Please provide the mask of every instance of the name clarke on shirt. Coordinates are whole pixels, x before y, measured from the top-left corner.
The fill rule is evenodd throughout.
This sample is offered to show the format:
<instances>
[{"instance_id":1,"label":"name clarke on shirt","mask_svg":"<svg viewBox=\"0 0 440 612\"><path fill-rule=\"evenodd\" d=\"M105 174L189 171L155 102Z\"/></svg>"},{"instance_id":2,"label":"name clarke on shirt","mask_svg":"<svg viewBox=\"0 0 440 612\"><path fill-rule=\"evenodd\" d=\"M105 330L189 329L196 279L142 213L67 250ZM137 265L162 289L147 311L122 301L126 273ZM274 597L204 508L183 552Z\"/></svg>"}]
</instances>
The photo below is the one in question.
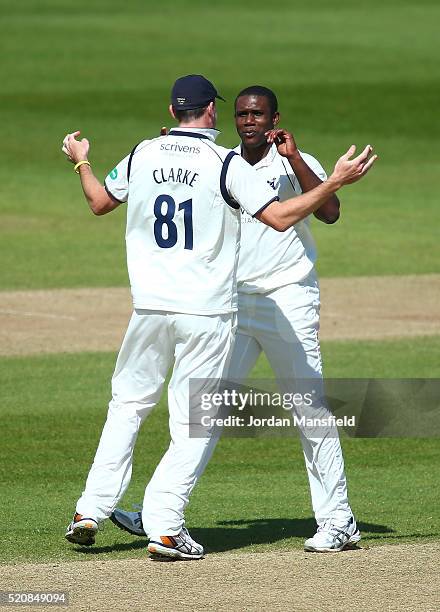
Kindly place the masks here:
<instances>
[{"instance_id":1,"label":"name clarke on shirt","mask_svg":"<svg viewBox=\"0 0 440 612\"><path fill-rule=\"evenodd\" d=\"M153 178L156 183L159 184L167 182L172 182L184 184L193 187L194 183L199 175L198 173L193 171L180 168L171 168L167 169L161 168L153 170Z\"/></svg>"}]
</instances>

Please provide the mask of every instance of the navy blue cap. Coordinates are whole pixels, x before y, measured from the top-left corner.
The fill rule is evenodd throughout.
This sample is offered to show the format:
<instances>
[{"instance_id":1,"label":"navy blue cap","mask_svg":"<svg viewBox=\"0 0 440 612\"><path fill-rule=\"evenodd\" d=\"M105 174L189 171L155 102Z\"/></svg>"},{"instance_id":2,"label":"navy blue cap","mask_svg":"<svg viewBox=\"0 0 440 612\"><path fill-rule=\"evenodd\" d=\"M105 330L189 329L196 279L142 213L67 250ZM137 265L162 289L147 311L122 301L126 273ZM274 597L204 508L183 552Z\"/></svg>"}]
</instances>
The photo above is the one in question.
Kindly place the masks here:
<instances>
[{"instance_id":1,"label":"navy blue cap","mask_svg":"<svg viewBox=\"0 0 440 612\"><path fill-rule=\"evenodd\" d=\"M217 98L225 101L223 97L219 95L215 87L211 82L201 75L189 75L178 78L173 86L171 94L171 102L173 107L177 110L190 110L207 106L211 102Z\"/></svg>"}]
</instances>

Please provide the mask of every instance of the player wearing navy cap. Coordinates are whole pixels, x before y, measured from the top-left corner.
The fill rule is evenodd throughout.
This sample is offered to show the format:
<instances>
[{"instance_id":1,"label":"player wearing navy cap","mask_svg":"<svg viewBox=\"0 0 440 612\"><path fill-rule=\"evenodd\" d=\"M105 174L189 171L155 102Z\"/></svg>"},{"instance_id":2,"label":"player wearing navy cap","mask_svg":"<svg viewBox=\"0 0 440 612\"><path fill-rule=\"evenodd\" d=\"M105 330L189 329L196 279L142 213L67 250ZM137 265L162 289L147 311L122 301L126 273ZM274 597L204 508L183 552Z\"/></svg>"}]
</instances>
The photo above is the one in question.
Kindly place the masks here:
<instances>
[{"instance_id":1,"label":"player wearing navy cap","mask_svg":"<svg viewBox=\"0 0 440 612\"><path fill-rule=\"evenodd\" d=\"M178 111L183 110L191 110L205 107L208 103L217 99L225 101L223 97L219 95L215 87L211 82L201 75L187 75L176 80L173 86L171 94L171 103L174 109Z\"/></svg>"},{"instance_id":2,"label":"player wearing navy cap","mask_svg":"<svg viewBox=\"0 0 440 612\"><path fill-rule=\"evenodd\" d=\"M252 216L282 231L294 224L298 218L313 211L344 184L358 180L369 170L375 159L369 147L352 160L353 148L340 158L331 177L315 190L280 205L276 194L239 155L215 144L216 132L216 88L201 75L189 75L177 80L173 87L170 111L180 124L169 135L141 142L108 174L103 187L93 174L88 158L89 144L87 139L77 140L78 132L65 136L62 149L74 164L90 207L95 214L105 214L127 201L127 262L133 299L134 311L119 353L112 381L112 394L107 419L85 489L77 504L75 515L67 530L66 538L73 543L89 545L94 543L99 522L110 516L130 481L133 450L139 428L160 397L168 370L174 364L168 390L171 443L146 488L142 517L143 525L150 540L148 549L151 553L180 558L199 559L203 554L203 547L192 539L185 527L184 511L190 495L215 446L216 437L189 438L188 378L221 379L227 366L233 342L237 304L236 273L240 219L240 206ZM212 390L207 382L205 391Z\"/></svg>"}]
</instances>

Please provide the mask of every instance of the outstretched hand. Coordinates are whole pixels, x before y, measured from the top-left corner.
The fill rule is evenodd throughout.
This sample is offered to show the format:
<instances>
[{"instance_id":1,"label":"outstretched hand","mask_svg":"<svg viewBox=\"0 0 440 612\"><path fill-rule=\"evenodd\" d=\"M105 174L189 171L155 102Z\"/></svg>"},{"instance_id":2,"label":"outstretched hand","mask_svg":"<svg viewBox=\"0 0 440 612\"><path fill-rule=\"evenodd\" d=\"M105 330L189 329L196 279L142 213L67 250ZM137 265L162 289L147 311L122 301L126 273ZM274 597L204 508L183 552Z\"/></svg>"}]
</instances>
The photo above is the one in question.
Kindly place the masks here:
<instances>
[{"instance_id":1,"label":"outstretched hand","mask_svg":"<svg viewBox=\"0 0 440 612\"><path fill-rule=\"evenodd\" d=\"M73 133L67 134L63 141L62 151L67 156L68 160L75 164L80 161L87 160L90 147L89 141L85 138L84 138L79 141L75 139L80 135L80 131L76 131Z\"/></svg>"},{"instance_id":2,"label":"outstretched hand","mask_svg":"<svg viewBox=\"0 0 440 612\"><path fill-rule=\"evenodd\" d=\"M335 179L343 185L354 183L361 179L370 169L378 157L376 154L372 154L373 149L371 145L367 145L365 148L357 157L350 159L356 151L355 145L351 145L347 152L337 161L331 178Z\"/></svg>"},{"instance_id":3,"label":"outstretched hand","mask_svg":"<svg viewBox=\"0 0 440 612\"><path fill-rule=\"evenodd\" d=\"M267 141L269 144L275 143L279 154L284 157L291 157L296 154L298 150L296 143L292 134L286 130L278 128L279 129L272 129L265 133Z\"/></svg>"}]
</instances>

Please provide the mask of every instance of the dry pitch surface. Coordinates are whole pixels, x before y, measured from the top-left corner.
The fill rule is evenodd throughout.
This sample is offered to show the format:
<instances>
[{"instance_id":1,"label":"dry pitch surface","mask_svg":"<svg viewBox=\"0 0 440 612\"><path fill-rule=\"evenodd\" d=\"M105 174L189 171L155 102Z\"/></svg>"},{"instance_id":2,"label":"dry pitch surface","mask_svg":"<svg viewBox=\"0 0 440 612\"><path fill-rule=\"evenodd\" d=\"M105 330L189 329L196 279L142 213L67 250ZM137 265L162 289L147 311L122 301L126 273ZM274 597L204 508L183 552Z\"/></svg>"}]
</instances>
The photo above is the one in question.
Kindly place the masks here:
<instances>
[{"instance_id":1,"label":"dry pitch surface","mask_svg":"<svg viewBox=\"0 0 440 612\"><path fill-rule=\"evenodd\" d=\"M407 544L352 550L334 554L315 554L298 551L259 553L227 553L211 555L200 561L178 562L153 562L147 558L140 560L95 561L8 566L2 568L1 588L11 590L68 590L70 599L69 607L55 609L90 612L113 611L117 612L197 610L248 611L279 610L305 612L365 611L372 612L433 612L440 609L440 580L438 566L440 542L426 544ZM54 607L39 607L35 610L54 610Z\"/></svg>"},{"instance_id":2,"label":"dry pitch surface","mask_svg":"<svg viewBox=\"0 0 440 612\"><path fill-rule=\"evenodd\" d=\"M203 561L161 563L148 560L125 560L2 566L1 571L0 590L68 590L70 594L69 608L37 607L38 610L106 611L247 610L291 610L303 612L364 611L435 611L440 609L439 541L425 544L408 544L353 550L337 554L318 555L299 551L259 553L228 553L208 555ZM101 350L117 351L131 311L128 289L111 288L0 293L0 355L14 355ZM439 334L440 275L334 279L324 279L321 284L323 305L321 335L322 339L378 339Z\"/></svg>"},{"instance_id":3,"label":"dry pitch surface","mask_svg":"<svg viewBox=\"0 0 440 612\"><path fill-rule=\"evenodd\" d=\"M131 311L131 302L129 290L125 288L108 288L104 289L72 289L4 292L0 292L0 355L26 355L46 353L97 351L118 351ZM440 334L440 273L438 275L325 279L321 283L322 304L321 339L326 340L375 340Z\"/></svg>"}]
</instances>

